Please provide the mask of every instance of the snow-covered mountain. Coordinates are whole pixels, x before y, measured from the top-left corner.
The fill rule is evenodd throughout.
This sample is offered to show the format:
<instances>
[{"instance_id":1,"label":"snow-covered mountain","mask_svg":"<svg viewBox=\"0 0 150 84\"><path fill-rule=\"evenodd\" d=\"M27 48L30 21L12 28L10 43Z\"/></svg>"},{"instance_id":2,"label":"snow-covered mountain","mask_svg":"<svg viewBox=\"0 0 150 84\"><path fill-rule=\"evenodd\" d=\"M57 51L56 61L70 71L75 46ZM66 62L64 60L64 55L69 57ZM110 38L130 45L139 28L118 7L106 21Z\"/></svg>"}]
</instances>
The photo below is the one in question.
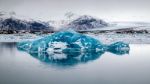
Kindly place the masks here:
<instances>
[{"instance_id":1,"label":"snow-covered mountain","mask_svg":"<svg viewBox=\"0 0 150 84\"><path fill-rule=\"evenodd\" d=\"M49 32L53 31L53 27L51 26L49 26L49 24L45 22L35 21L30 21L22 20L15 18L9 18L5 19L1 19L0 22L0 30L3 31L13 31L11 32L17 31L21 31L22 30L30 32Z\"/></svg>"},{"instance_id":2,"label":"snow-covered mountain","mask_svg":"<svg viewBox=\"0 0 150 84\"><path fill-rule=\"evenodd\" d=\"M6 13L2 13L1 11L0 16L1 14L0 19L0 32L2 33L6 32L4 33L15 33L23 31L26 32L52 32L54 28L55 27L50 26L49 23L45 22L32 20L28 20L17 18L11 15L10 16L5 14Z\"/></svg>"},{"instance_id":3,"label":"snow-covered mountain","mask_svg":"<svg viewBox=\"0 0 150 84\"><path fill-rule=\"evenodd\" d=\"M72 21L68 24L63 27L67 29L70 28L76 30L76 31L85 30L97 28L100 28L108 26L108 25L109 24L104 21L100 19L95 18L91 16L86 15L82 15L84 16L81 16L76 19Z\"/></svg>"},{"instance_id":4,"label":"snow-covered mountain","mask_svg":"<svg viewBox=\"0 0 150 84\"><path fill-rule=\"evenodd\" d=\"M21 17L17 15L13 12L12 13L0 12L0 33L10 33L27 32L32 32L30 33L39 32L44 32L42 33L49 32L58 31L72 29L79 32L119 32L123 33L128 32L132 33L133 32L150 32L150 23L140 22L110 22L108 23L102 20L88 15L84 15L80 16L70 19L56 20L58 21L53 20L45 21L34 20L29 18L23 17L21 15Z\"/></svg>"}]
</instances>

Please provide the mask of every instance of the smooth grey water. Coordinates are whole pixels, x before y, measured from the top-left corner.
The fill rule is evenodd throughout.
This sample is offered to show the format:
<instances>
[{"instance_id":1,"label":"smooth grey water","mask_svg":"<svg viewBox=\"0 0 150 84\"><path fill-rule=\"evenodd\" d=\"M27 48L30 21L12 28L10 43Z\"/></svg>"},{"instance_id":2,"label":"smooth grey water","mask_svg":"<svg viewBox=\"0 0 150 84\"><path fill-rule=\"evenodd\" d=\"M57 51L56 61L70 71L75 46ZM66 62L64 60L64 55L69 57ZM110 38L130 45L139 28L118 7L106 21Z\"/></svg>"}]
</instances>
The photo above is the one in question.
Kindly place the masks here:
<instances>
[{"instance_id":1,"label":"smooth grey water","mask_svg":"<svg viewBox=\"0 0 150 84\"><path fill-rule=\"evenodd\" d=\"M68 66L56 64L49 63L42 61L40 57L35 57L25 52L19 51L16 47L16 43L0 43L0 84L150 84L150 45L148 44L134 44L130 45L130 50L129 54L119 55L114 54L109 52L106 52L102 54L98 57L94 59L87 62L82 63L78 63L71 65Z\"/></svg>"}]
</instances>

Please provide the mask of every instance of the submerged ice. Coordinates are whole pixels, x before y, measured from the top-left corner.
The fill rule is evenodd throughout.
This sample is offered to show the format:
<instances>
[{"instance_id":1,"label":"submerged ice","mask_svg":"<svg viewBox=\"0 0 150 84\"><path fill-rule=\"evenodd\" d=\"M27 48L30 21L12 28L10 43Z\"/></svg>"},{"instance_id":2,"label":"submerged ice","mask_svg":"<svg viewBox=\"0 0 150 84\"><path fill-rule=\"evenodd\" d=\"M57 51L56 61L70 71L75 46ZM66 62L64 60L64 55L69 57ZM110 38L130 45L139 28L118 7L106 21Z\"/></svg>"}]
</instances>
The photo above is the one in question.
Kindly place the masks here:
<instances>
[{"instance_id":1,"label":"submerged ice","mask_svg":"<svg viewBox=\"0 0 150 84\"><path fill-rule=\"evenodd\" d=\"M25 51L29 53L33 56L35 57L37 55L40 57L46 56L51 62L55 60L57 60L57 64L58 63L58 59L60 63L65 62L65 63L70 60L78 59L81 63L81 59L85 61L87 61L98 57L98 56L106 51L121 55L129 52L129 45L125 43L121 42L117 42L110 45L107 45L102 43L98 40L93 38L76 32L71 31L61 31L63 32L58 32L33 41L20 42L17 46L19 50ZM62 55L57 55L57 54L61 54ZM66 59L67 61L65 61Z\"/></svg>"}]
</instances>

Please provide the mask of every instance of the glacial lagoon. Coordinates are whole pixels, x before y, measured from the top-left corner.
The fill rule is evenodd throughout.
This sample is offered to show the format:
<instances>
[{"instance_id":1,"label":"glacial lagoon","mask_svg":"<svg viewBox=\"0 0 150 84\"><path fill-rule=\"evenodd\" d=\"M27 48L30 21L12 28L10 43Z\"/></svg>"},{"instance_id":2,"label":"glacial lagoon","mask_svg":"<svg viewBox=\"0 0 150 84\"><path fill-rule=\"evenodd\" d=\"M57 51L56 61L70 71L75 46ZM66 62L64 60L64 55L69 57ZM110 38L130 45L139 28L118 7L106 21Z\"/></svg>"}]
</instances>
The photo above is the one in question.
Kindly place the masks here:
<instances>
[{"instance_id":1,"label":"glacial lagoon","mask_svg":"<svg viewBox=\"0 0 150 84\"><path fill-rule=\"evenodd\" d=\"M26 52L21 51L17 49L17 44L15 43L8 43L4 42L6 43L0 43L0 84L53 84L104 84L149 84L150 82L149 77L150 79L150 54L149 49L150 51L150 45L148 44L130 44L130 49L128 53L120 54L118 54L110 52L106 52L95 54L89 54L94 56L92 56L93 57L87 59L82 59L85 60L81 62L72 60L68 60L67 62L59 61L60 62L54 61L50 61L49 58L45 58L48 56L42 55L30 54ZM58 57L62 57L65 55L61 53L56 53L52 55L54 55Z\"/></svg>"}]
</instances>

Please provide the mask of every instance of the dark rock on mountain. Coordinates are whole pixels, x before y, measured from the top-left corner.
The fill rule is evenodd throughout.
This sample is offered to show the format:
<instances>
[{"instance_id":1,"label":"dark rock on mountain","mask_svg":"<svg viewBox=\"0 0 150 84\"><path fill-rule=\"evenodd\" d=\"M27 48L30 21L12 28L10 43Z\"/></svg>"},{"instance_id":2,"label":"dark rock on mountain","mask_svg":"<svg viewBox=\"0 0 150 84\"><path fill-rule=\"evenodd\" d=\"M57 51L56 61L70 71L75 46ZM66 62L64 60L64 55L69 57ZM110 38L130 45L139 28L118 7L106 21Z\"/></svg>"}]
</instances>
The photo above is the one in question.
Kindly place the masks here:
<instances>
[{"instance_id":1,"label":"dark rock on mountain","mask_svg":"<svg viewBox=\"0 0 150 84\"><path fill-rule=\"evenodd\" d=\"M53 27L48 24L49 23L34 21L30 21L22 20L10 17L10 18L3 19L2 17L0 20L0 28L1 34L4 30L6 32L10 32L10 31L14 32L18 32L22 31L27 32L33 32L31 33L38 32L52 32L53 31Z\"/></svg>"},{"instance_id":2,"label":"dark rock on mountain","mask_svg":"<svg viewBox=\"0 0 150 84\"><path fill-rule=\"evenodd\" d=\"M80 16L80 17L74 20L64 27L67 28L71 28L77 31L91 29L96 28L100 28L108 26L108 25L109 24L104 21L100 19L96 19L96 18L90 16L84 15L85 16Z\"/></svg>"}]
</instances>

